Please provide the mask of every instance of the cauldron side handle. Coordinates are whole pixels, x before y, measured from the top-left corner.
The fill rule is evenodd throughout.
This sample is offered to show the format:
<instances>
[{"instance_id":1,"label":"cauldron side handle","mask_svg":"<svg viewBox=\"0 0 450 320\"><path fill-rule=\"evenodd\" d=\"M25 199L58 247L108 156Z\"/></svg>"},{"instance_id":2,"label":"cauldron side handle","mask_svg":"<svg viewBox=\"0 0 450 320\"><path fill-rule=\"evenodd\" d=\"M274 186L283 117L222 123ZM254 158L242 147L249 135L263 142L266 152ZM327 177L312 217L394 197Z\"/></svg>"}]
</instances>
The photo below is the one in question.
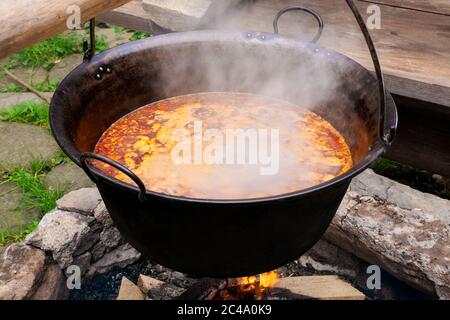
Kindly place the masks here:
<instances>
[{"instance_id":1,"label":"cauldron side handle","mask_svg":"<svg viewBox=\"0 0 450 320\"><path fill-rule=\"evenodd\" d=\"M311 42L316 43L320 38L323 32L324 27L324 23L322 18L320 14L313 10L309 8L301 6L292 6L283 9L278 12L275 17L273 23L274 33L277 34L279 33L278 20L286 13L292 11L303 11L308 13L314 16L317 21L319 26L319 31L318 29L317 33Z\"/></svg>"},{"instance_id":2,"label":"cauldron side handle","mask_svg":"<svg viewBox=\"0 0 450 320\"><path fill-rule=\"evenodd\" d=\"M138 197L141 202L146 202L146 189L145 185L139 177L130 170L121 164L109 158L99 154L90 152L84 152L80 157L81 166L90 179L95 183L97 183L98 179L90 167L87 160L90 159L94 159L105 163L115 168L128 176L131 180L135 182L138 187L140 191L139 192Z\"/></svg>"}]
</instances>

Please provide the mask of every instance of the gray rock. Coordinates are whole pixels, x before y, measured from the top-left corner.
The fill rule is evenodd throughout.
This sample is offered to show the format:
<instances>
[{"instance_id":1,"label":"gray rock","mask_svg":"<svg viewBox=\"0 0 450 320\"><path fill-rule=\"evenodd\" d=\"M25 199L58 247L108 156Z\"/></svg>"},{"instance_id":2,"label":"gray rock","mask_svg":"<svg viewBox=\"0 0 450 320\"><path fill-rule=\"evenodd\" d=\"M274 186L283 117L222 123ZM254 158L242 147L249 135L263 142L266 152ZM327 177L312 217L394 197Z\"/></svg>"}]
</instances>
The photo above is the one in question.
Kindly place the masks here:
<instances>
[{"instance_id":1,"label":"gray rock","mask_svg":"<svg viewBox=\"0 0 450 320\"><path fill-rule=\"evenodd\" d=\"M90 251L90 252L92 256L91 262L95 262L102 258L105 252L106 252L106 248L104 244L100 242L97 242L92 248Z\"/></svg>"},{"instance_id":2,"label":"gray rock","mask_svg":"<svg viewBox=\"0 0 450 320\"><path fill-rule=\"evenodd\" d=\"M0 185L0 231L12 230L15 231L21 227L23 227L30 223L33 219L37 219L39 216L39 210L33 209L26 209L23 204L23 194L16 185L12 183L2 182Z\"/></svg>"},{"instance_id":3,"label":"gray rock","mask_svg":"<svg viewBox=\"0 0 450 320\"><path fill-rule=\"evenodd\" d=\"M72 163L64 163L53 168L46 176L42 182L51 190L56 190L58 187L62 192L66 193L77 190L82 188L86 188L95 187L95 185L88 177L81 168L76 165Z\"/></svg>"},{"instance_id":4,"label":"gray rock","mask_svg":"<svg viewBox=\"0 0 450 320\"><path fill-rule=\"evenodd\" d=\"M117 247L122 239L122 237L120 233L117 229L116 227L112 226L107 228L106 228L101 232L100 236L100 240L105 247L108 251L113 248Z\"/></svg>"},{"instance_id":5,"label":"gray rock","mask_svg":"<svg viewBox=\"0 0 450 320\"><path fill-rule=\"evenodd\" d=\"M63 273L59 266L55 264L50 264L47 268L38 288L31 298L33 300L65 300L68 298L69 292L66 282L66 278Z\"/></svg>"},{"instance_id":6,"label":"gray rock","mask_svg":"<svg viewBox=\"0 0 450 320\"><path fill-rule=\"evenodd\" d=\"M68 211L75 212L90 216L94 214L94 211L101 201L102 200L97 188L84 188L71 192L63 197L57 201L57 205L58 209Z\"/></svg>"},{"instance_id":7,"label":"gray rock","mask_svg":"<svg viewBox=\"0 0 450 320\"><path fill-rule=\"evenodd\" d=\"M81 271L81 275L84 276L89 269L92 259L92 254L89 252L85 252L85 253L81 255L74 258L72 264L73 265L75 265L79 267Z\"/></svg>"},{"instance_id":8,"label":"gray rock","mask_svg":"<svg viewBox=\"0 0 450 320\"><path fill-rule=\"evenodd\" d=\"M101 274L107 272L113 268L118 267L123 268L135 262L140 258L141 254L136 250L128 244L125 244L107 253L99 260L93 264L92 264L88 273L88 278L92 277L97 274Z\"/></svg>"},{"instance_id":9,"label":"gray rock","mask_svg":"<svg viewBox=\"0 0 450 320\"><path fill-rule=\"evenodd\" d=\"M36 231L31 234L25 239L25 243L34 246L52 254L53 258L63 270L73 262L73 255L89 234L90 229L89 224L93 219L77 213L58 210L54 210L43 217Z\"/></svg>"},{"instance_id":10,"label":"gray rock","mask_svg":"<svg viewBox=\"0 0 450 320\"><path fill-rule=\"evenodd\" d=\"M13 244L6 249L0 260L0 300L19 300L31 298L39 286L40 283L44 276L46 269L46 257L44 251L22 244Z\"/></svg>"},{"instance_id":11,"label":"gray rock","mask_svg":"<svg viewBox=\"0 0 450 320\"><path fill-rule=\"evenodd\" d=\"M94 216L96 220L102 224L105 228L113 225L113 222L109 214L103 201L95 208L94 212Z\"/></svg>"},{"instance_id":12,"label":"gray rock","mask_svg":"<svg viewBox=\"0 0 450 320\"><path fill-rule=\"evenodd\" d=\"M9 108L21 103L32 101L37 102L43 102L42 99L41 99L34 94L29 92L20 93L14 92L8 92L4 93L0 93L0 110ZM42 94L50 99L52 98L53 94L54 93L42 93Z\"/></svg>"},{"instance_id":13,"label":"gray rock","mask_svg":"<svg viewBox=\"0 0 450 320\"><path fill-rule=\"evenodd\" d=\"M195 0L189 1L167 0L143 0L143 8L148 12L153 22L164 28L175 31L186 31L195 29L197 27L201 20L207 12L212 3L212 0Z\"/></svg>"},{"instance_id":14,"label":"gray rock","mask_svg":"<svg viewBox=\"0 0 450 320\"><path fill-rule=\"evenodd\" d=\"M60 81L62 80L72 71L79 65L83 62L83 55L81 54L74 54L67 56L54 66L52 68L49 72L48 77L50 81Z\"/></svg>"},{"instance_id":15,"label":"gray rock","mask_svg":"<svg viewBox=\"0 0 450 320\"><path fill-rule=\"evenodd\" d=\"M450 202L428 194L424 194L386 178L377 175L369 170L354 180L325 236L327 240L368 262L378 265L399 279L422 291L439 296L444 299L450 299L450 231L450 226L447 219L450 213Z\"/></svg>"},{"instance_id":16,"label":"gray rock","mask_svg":"<svg viewBox=\"0 0 450 320\"><path fill-rule=\"evenodd\" d=\"M58 153L60 149L48 130L43 128L27 124L0 122L0 145L2 146L0 149L0 166L4 169L9 170L17 166L27 166L33 161L40 159L49 160Z\"/></svg>"}]
</instances>

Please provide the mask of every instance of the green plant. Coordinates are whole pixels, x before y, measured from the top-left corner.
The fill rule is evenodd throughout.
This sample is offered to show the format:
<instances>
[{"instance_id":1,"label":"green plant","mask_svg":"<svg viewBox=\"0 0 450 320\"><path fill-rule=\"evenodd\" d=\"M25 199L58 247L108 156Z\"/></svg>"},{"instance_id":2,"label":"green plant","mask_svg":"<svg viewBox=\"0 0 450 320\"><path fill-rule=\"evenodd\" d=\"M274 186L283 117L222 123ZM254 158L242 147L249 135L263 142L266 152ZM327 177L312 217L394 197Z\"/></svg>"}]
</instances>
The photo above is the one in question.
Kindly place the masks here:
<instances>
[{"instance_id":1,"label":"green plant","mask_svg":"<svg viewBox=\"0 0 450 320\"><path fill-rule=\"evenodd\" d=\"M63 194L59 187L54 190L48 190L41 180L51 168L51 164L46 161L40 160L35 160L28 168L18 167L10 172L4 174L4 179L17 185L23 191L23 202L26 209L38 209L41 215L42 215L51 210L56 206L56 200L60 198Z\"/></svg>"},{"instance_id":2,"label":"green plant","mask_svg":"<svg viewBox=\"0 0 450 320\"><path fill-rule=\"evenodd\" d=\"M436 175L430 172L416 168L394 161L382 158L375 162L371 167L376 173L387 177L409 186L420 191L430 193L446 199L450 199L450 179Z\"/></svg>"},{"instance_id":3,"label":"green plant","mask_svg":"<svg viewBox=\"0 0 450 320\"><path fill-rule=\"evenodd\" d=\"M0 120L3 121L25 123L42 126L42 127L49 128L48 115L48 104L31 101L28 101L14 106L10 108L0 110Z\"/></svg>"},{"instance_id":4,"label":"green plant","mask_svg":"<svg viewBox=\"0 0 450 320\"><path fill-rule=\"evenodd\" d=\"M63 151L59 151L51 160L51 167L54 167L61 164L72 163L72 161Z\"/></svg>"},{"instance_id":5,"label":"green plant","mask_svg":"<svg viewBox=\"0 0 450 320\"><path fill-rule=\"evenodd\" d=\"M143 32L135 31L134 31L129 39L131 41L139 40L140 39L144 39L152 36L148 34Z\"/></svg>"},{"instance_id":6,"label":"green plant","mask_svg":"<svg viewBox=\"0 0 450 320\"><path fill-rule=\"evenodd\" d=\"M0 89L0 92L4 93L7 92L27 92L27 89L21 86L14 83L12 83L7 86L7 87Z\"/></svg>"},{"instance_id":7,"label":"green plant","mask_svg":"<svg viewBox=\"0 0 450 320\"><path fill-rule=\"evenodd\" d=\"M36 68L39 67L49 70L62 59L69 55L83 53L83 39L88 39L88 35L83 36L76 32L67 32L67 33L53 37L23 50L20 52L11 56L10 63L5 66L9 69L19 66ZM108 48L106 35L96 36L96 45L97 43L96 53L100 53Z\"/></svg>"},{"instance_id":8,"label":"green plant","mask_svg":"<svg viewBox=\"0 0 450 320\"><path fill-rule=\"evenodd\" d=\"M59 85L59 81L54 79L50 80L47 80L40 84L34 85L34 86L38 91L43 92L52 92L56 91L57 86Z\"/></svg>"},{"instance_id":9,"label":"green plant","mask_svg":"<svg viewBox=\"0 0 450 320\"><path fill-rule=\"evenodd\" d=\"M9 68L16 66L31 67L35 68L42 67L49 71L55 64L68 55L75 53L80 53L82 50L80 35L74 32L70 32L64 35L59 35L41 42L37 44L25 49L11 57Z\"/></svg>"},{"instance_id":10,"label":"green plant","mask_svg":"<svg viewBox=\"0 0 450 320\"><path fill-rule=\"evenodd\" d=\"M109 47L108 43L107 42L107 37L104 35L97 35L96 38L96 48L95 53L98 54L108 49Z\"/></svg>"},{"instance_id":11,"label":"green plant","mask_svg":"<svg viewBox=\"0 0 450 320\"><path fill-rule=\"evenodd\" d=\"M115 35L118 36L122 35L126 30L125 28L115 25L112 25Z\"/></svg>"},{"instance_id":12,"label":"green plant","mask_svg":"<svg viewBox=\"0 0 450 320\"><path fill-rule=\"evenodd\" d=\"M34 231L37 227L39 223L39 220L32 220L28 225L21 227L17 230L15 231L10 227L8 227L4 230L0 230L0 246L6 246L12 243L22 241L28 235Z\"/></svg>"}]
</instances>

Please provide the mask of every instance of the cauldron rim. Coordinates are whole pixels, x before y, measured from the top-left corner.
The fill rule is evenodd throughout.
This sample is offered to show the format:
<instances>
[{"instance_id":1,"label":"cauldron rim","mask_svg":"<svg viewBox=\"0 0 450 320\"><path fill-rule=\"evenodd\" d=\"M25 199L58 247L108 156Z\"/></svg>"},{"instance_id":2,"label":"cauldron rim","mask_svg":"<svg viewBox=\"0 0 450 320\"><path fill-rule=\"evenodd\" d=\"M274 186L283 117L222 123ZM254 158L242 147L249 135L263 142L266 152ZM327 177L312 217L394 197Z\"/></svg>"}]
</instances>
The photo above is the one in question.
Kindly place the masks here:
<instances>
[{"instance_id":1,"label":"cauldron rim","mask_svg":"<svg viewBox=\"0 0 450 320\"><path fill-rule=\"evenodd\" d=\"M54 115L57 111L58 99L73 78L88 73L94 74L95 70L102 65L110 63L110 61L121 58L140 51L164 46L181 45L185 43L224 42L249 41L258 41L294 50L307 50L312 53L322 55L326 58L331 58L349 63L356 70L365 72L375 81L375 77L363 66L351 58L333 50L316 44L269 32L251 32L208 30L197 30L199 31L178 32L159 35L123 44L105 51L84 62L78 66L63 79L55 92L50 105L50 127L53 135L60 148L80 167L80 153L71 143L58 135L59 126ZM305 196L347 181L365 170L374 161L386 151L389 145L377 139L363 159L356 165L346 172L328 181L305 189L273 196L247 199L206 199L177 196L147 190L145 194L169 201L227 205L252 204L258 204ZM99 179L111 185L117 186L126 191L138 194L139 189L132 185L111 177L96 169L91 169ZM386 92L387 105L390 116L389 122L395 127L397 126L397 113L393 99L389 92Z\"/></svg>"}]
</instances>

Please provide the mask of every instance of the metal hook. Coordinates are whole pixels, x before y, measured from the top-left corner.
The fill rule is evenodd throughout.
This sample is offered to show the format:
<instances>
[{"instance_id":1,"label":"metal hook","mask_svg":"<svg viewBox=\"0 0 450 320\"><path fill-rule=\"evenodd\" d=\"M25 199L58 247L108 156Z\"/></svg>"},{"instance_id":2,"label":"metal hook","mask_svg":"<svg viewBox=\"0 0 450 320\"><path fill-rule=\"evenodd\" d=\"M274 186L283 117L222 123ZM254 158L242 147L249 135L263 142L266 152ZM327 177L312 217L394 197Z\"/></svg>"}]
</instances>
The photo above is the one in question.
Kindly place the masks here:
<instances>
[{"instance_id":1,"label":"metal hook","mask_svg":"<svg viewBox=\"0 0 450 320\"><path fill-rule=\"evenodd\" d=\"M89 48L86 40L83 41L84 58L83 56L84 61L91 59L94 54L95 54L96 48L95 24L95 17L91 19L90 20L89 25L90 37L90 41Z\"/></svg>"},{"instance_id":2,"label":"metal hook","mask_svg":"<svg viewBox=\"0 0 450 320\"><path fill-rule=\"evenodd\" d=\"M364 36L365 40L370 52L372 60L374 65L379 87L380 105L380 126L379 131L380 139L385 143L389 145L393 142L396 132L396 128L394 127L387 128L387 119L386 115L387 111L386 103L386 99L385 82L377 52L374 44L366 25L364 20L358 10L353 0L346 0L349 7L353 13L360 28Z\"/></svg>"}]
</instances>

